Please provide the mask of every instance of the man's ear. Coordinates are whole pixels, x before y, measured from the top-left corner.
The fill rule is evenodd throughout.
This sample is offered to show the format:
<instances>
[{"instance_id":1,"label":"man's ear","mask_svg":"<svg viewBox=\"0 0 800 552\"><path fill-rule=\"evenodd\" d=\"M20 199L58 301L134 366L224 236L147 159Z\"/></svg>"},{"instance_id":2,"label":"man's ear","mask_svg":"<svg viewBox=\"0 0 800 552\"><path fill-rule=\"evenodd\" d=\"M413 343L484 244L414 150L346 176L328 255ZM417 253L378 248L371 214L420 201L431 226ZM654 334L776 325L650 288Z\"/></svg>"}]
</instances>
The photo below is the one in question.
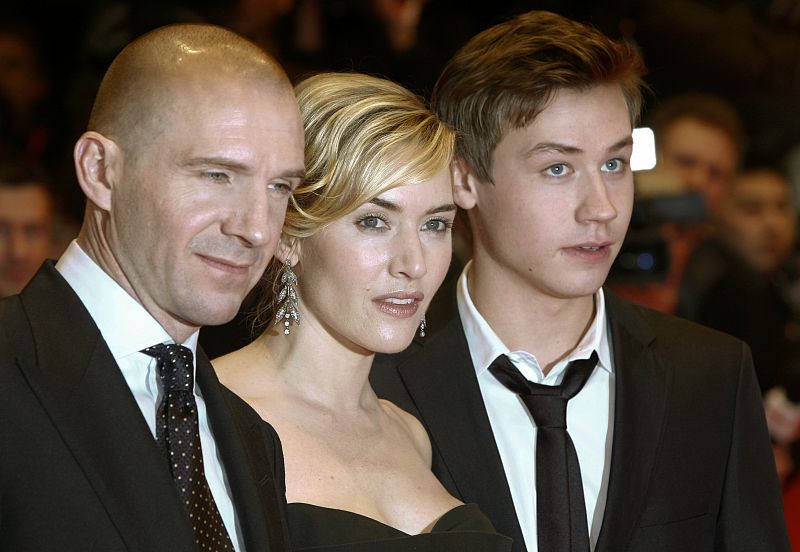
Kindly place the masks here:
<instances>
[{"instance_id":1,"label":"man's ear","mask_svg":"<svg viewBox=\"0 0 800 552\"><path fill-rule=\"evenodd\" d=\"M110 211L112 192L122 159L121 151L115 142L94 131L87 131L78 139L73 152L77 178L81 188L88 199L99 208L105 211Z\"/></svg>"},{"instance_id":2,"label":"man's ear","mask_svg":"<svg viewBox=\"0 0 800 552\"><path fill-rule=\"evenodd\" d=\"M468 163L462 159L455 159L451 165L454 202L460 207L465 210L472 209L478 201L477 190L478 179L475 177L474 172Z\"/></svg>"},{"instance_id":3,"label":"man's ear","mask_svg":"<svg viewBox=\"0 0 800 552\"><path fill-rule=\"evenodd\" d=\"M300 257L301 241L284 233L282 233L274 256L279 262L284 263L288 261L293 268L298 262Z\"/></svg>"}]
</instances>

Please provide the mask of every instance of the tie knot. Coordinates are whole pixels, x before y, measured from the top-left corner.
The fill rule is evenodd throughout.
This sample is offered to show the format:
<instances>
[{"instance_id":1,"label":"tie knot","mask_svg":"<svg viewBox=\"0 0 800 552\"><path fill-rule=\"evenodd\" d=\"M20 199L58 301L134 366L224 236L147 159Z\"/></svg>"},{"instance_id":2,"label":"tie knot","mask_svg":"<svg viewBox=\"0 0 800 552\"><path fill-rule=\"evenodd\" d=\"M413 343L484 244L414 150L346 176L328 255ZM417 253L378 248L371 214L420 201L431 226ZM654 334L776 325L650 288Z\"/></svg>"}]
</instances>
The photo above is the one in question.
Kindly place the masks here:
<instances>
[{"instance_id":1,"label":"tie knot","mask_svg":"<svg viewBox=\"0 0 800 552\"><path fill-rule=\"evenodd\" d=\"M506 355L500 355L489 367L490 372L506 387L520 396L538 427L566 428L566 416L567 402L579 392L585 384L597 363L598 359L597 353L593 352L590 358L571 361L567 367L561 384L557 386L542 385L528 381Z\"/></svg>"},{"instance_id":2,"label":"tie knot","mask_svg":"<svg viewBox=\"0 0 800 552\"><path fill-rule=\"evenodd\" d=\"M140 351L157 359L157 369L165 391L193 391L193 355L191 349L181 345L173 344L159 344Z\"/></svg>"}]
</instances>

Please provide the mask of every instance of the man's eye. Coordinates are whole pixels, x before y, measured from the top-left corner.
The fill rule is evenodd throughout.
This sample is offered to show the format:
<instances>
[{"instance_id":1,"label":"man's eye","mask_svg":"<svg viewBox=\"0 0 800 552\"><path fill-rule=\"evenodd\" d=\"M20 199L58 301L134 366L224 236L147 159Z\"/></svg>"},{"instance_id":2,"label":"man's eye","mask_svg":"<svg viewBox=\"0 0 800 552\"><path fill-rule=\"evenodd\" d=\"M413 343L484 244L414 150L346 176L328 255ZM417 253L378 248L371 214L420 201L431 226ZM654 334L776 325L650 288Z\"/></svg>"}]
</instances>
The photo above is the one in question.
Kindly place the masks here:
<instances>
[{"instance_id":1,"label":"man's eye","mask_svg":"<svg viewBox=\"0 0 800 552\"><path fill-rule=\"evenodd\" d=\"M281 181L270 182L269 186L270 188L282 193L290 194L293 190L291 185L287 182Z\"/></svg>"},{"instance_id":2,"label":"man's eye","mask_svg":"<svg viewBox=\"0 0 800 552\"><path fill-rule=\"evenodd\" d=\"M452 227L452 222L446 219L432 219L426 222L425 223L422 228L423 231L442 232L446 231Z\"/></svg>"},{"instance_id":3,"label":"man's eye","mask_svg":"<svg viewBox=\"0 0 800 552\"><path fill-rule=\"evenodd\" d=\"M228 175L226 173L218 171L208 171L204 173L205 177L213 182L224 183L228 182L230 180Z\"/></svg>"},{"instance_id":4,"label":"man's eye","mask_svg":"<svg viewBox=\"0 0 800 552\"><path fill-rule=\"evenodd\" d=\"M619 172L623 170L625 166L625 162L621 159L612 159L607 161L603 165L603 170L606 172Z\"/></svg>"},{"instance_id":5,"label":"man's eye","mask_svg":"<svg viewBox=\"0 0 800 552\"><path fill-rule=\"evenodd\" d=\"M563 176L567 171L567 165L562 163L556 164L550 166L545 169L545 173L550 176Z\"/></svg>"}]
</instances>

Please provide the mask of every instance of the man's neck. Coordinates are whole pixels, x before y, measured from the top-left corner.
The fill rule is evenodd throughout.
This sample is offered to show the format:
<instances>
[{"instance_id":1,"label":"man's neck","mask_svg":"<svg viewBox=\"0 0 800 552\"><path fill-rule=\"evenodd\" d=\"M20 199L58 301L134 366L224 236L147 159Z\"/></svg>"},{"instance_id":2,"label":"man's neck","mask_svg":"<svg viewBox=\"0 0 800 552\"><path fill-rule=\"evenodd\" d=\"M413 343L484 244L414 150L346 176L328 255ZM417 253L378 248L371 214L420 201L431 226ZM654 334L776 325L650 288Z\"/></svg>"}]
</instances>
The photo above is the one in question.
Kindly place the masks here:
<instances>
[{"instance_id":1,"label":"man's neck","mask_svg":"<svg viewBox=\"0 0 800 552\"><path fill-rule=\"evenodd\" d=\"M575 349L594 321L595 311L594 294L569 298L553 296L532 287L530 283L505 271L482 270L483 266L472 263L467 280L470 296L475 306L496 334L511 351L526 351L534 355L545 373Z\"/></svg>"},{"instance_id":2,"label":"man's neck","mask_svg":"<svg viewBox=\"0 0 800 552\"><path fill-rule=\"evenodd\" d=\"M147 310L154 319L159 323L175 342L179 344L184 342L194 333L199 331L200 327L178 318L165 311L147 297L138 294L120 266L104 233L98 230L99 225L91 224L85 222L76 240L82 251L129 295Z\"/></svg>"}]
</instances>

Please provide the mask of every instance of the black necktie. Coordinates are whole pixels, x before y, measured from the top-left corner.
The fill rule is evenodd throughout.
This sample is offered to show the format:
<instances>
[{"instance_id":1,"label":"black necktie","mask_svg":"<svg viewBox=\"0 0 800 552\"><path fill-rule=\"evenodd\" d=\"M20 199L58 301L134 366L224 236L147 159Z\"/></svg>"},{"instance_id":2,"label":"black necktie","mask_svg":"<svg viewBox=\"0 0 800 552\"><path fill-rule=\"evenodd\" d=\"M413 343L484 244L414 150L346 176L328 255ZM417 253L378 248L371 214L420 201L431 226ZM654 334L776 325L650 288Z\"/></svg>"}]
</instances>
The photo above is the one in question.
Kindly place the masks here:
<instances>
[{"instance_id":1,"label":"black necktie","mask_svg":"<svg viewBox=\"0 0 800 552\"><path fill-rule=\"evenodd\" d=\"M156 441L168 460L170 469L180 499L188 514L199 550L204 551L233 551L234 549L205 477L199 430L197 407L193 391L193 352L185 346L159 344L141 351L157 359L157 370L163 386L164 396L157 410L156 427Z\"/></svg>"},{"instance_id":2,"label":"black necktie","mask_svg":"<svg viewBox=\"0 0 800 552\"><path fill-rule=\"evenodd\" d=\"M518 394L533 418L537 427L536 460L537 524L538 546L539 552L589 552L588 526L579 463L574 445L568 433L566 420L567 402L581 390L598 362L597 352L593 352L590 358L569 362L562 383L556 387L528 382L506 355L500 355L488 369L508 389Z\"/></svg>"}]
</instances>

